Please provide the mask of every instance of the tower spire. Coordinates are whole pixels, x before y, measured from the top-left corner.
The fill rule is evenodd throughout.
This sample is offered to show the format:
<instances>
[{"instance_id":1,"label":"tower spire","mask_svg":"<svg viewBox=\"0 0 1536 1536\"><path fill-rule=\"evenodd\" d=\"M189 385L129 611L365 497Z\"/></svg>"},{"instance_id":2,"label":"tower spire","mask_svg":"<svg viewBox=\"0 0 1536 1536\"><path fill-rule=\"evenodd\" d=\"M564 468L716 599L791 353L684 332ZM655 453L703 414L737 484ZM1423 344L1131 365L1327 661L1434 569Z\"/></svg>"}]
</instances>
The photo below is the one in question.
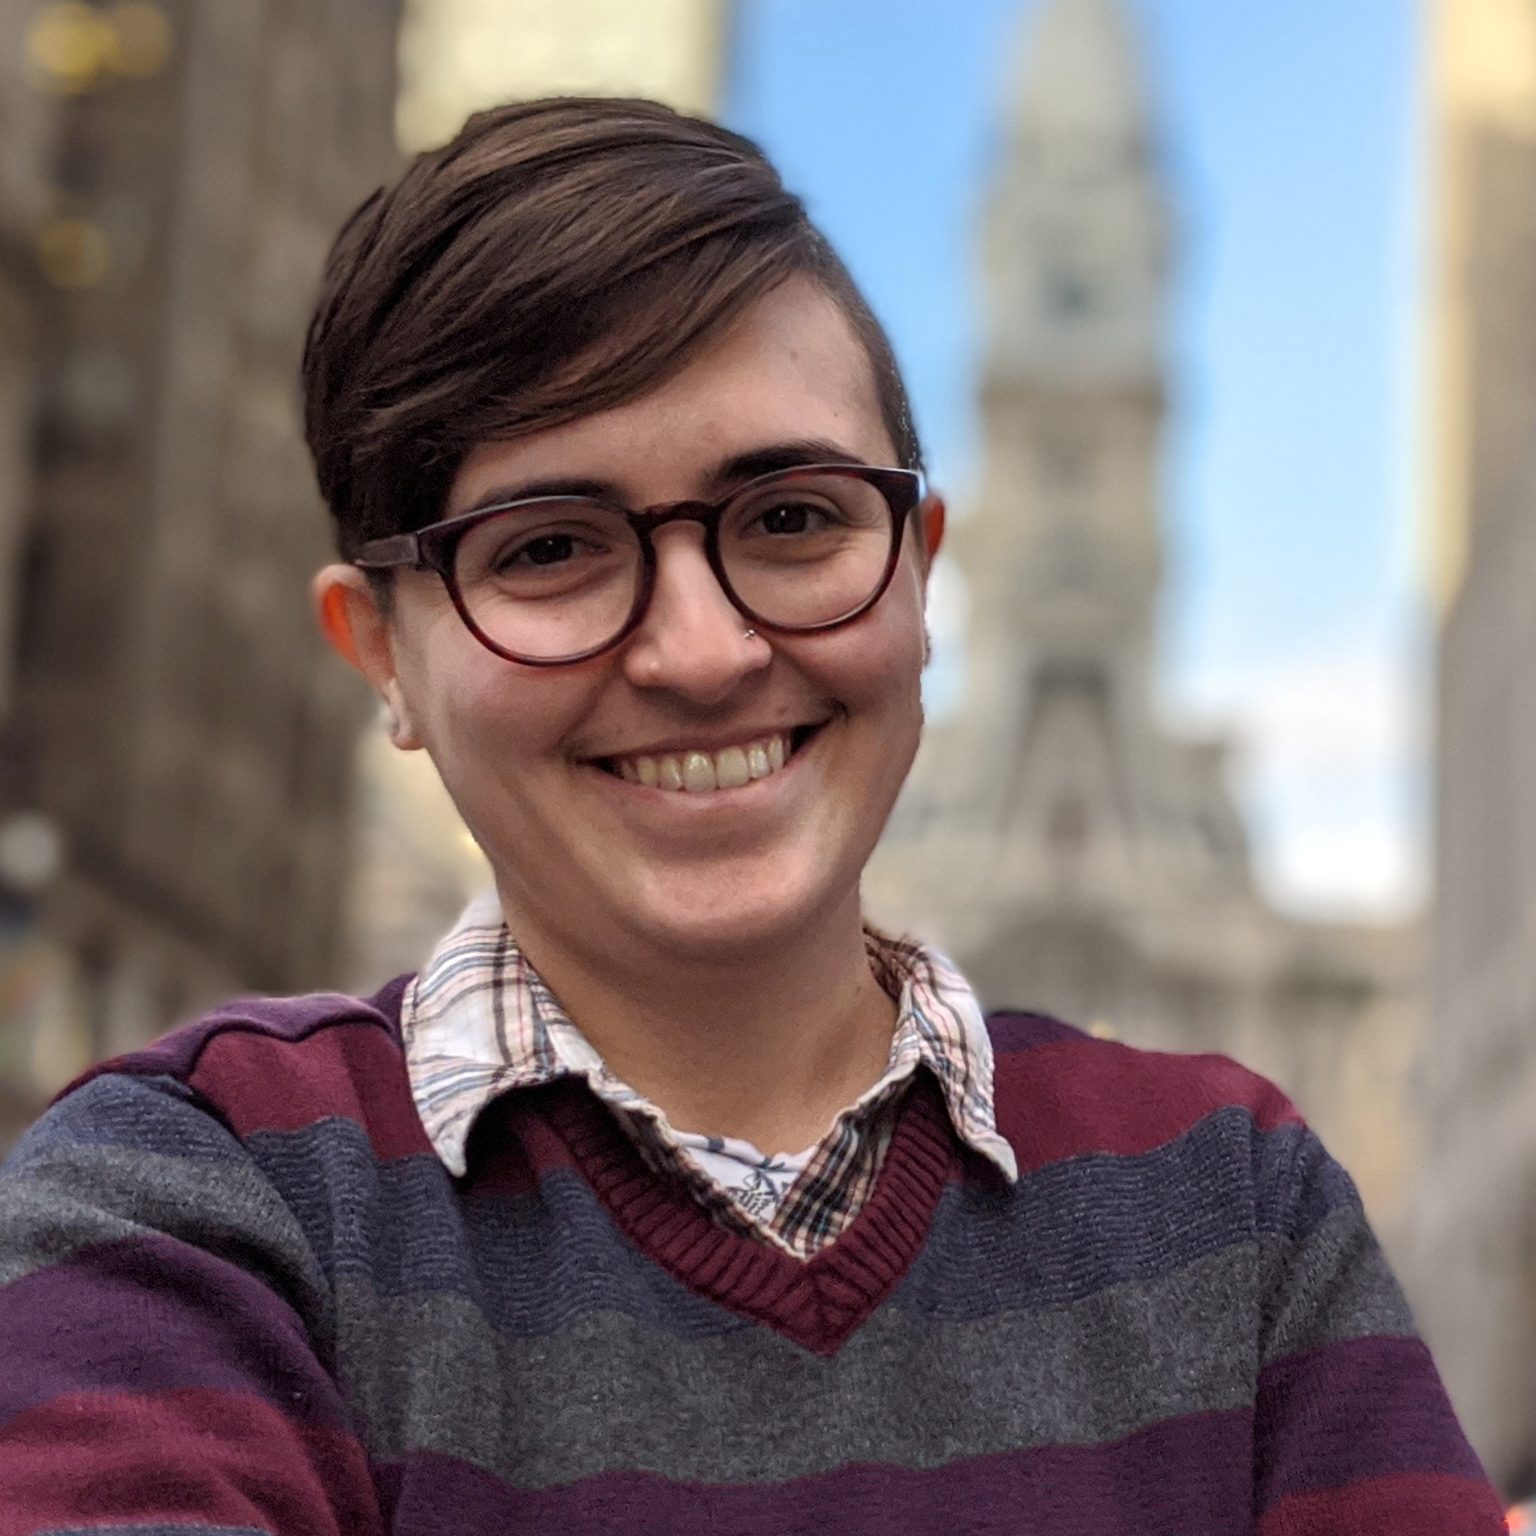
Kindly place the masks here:
<instances>
[{"instance_id":1,"label":"tower spire","mask_svg":"<svg viewBox=\"0 0 1536 1536\"><path fill-rule=\"evenodd\" d=\"M1147 110L1137 37L1122 0L1045 0L1024 37L1010 126L1014 140L1070 147L1074 142L1090 147L1137 145L1146 137Z\"/></svg>"},{"instance_id":2,"label":"tower spire","mask_svg":"<svg viewBox=\"0 0 1536 1536\"><path fill-rule=\"evenodd\" d=\"M1137 43L1122 0L1047 0L1026 29L1019 69L1024 85L1014 110L988 211L985 286L989 342L982 395L988 466L975 528L965 542L982 557L969 567L979 620L973 650L989 652L1009 708L1024 709L1035 677L1088 665L1122 698L1144 690L1161 568L1158 451L1163 409L1166 218Z\"/></svg>"}]
</instances>

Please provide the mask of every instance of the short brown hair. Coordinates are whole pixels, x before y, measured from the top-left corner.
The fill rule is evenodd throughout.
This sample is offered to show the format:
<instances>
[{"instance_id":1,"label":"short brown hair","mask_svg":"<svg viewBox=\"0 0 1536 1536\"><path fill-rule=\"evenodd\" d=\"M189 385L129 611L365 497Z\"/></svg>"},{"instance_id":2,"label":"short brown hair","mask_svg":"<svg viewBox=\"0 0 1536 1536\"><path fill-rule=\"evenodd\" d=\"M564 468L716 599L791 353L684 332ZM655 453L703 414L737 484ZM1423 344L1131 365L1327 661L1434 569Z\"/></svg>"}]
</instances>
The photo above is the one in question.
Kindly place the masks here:
<instances>
[{"instance_id":1,"label":"short brown hair","mask_svg":"<svg viewBox=\"0 0 1536 1536\"><path fill-rule=\"evenodd\" d=\"M508 439L625 402L663 380L753 301L794 274L814 277L840 305L869 355L882 414L903 467L920 468L920 449L890 343L845 268L755 143L725 129L646 100L556 98L501 107L472 116L452 143L417 157L394 183L370 195L344 227L331 251L303 357L306 433L343 558L368 539L411 530L437 519L461 458L480 441Z\"/></svg>"}]
</instances>

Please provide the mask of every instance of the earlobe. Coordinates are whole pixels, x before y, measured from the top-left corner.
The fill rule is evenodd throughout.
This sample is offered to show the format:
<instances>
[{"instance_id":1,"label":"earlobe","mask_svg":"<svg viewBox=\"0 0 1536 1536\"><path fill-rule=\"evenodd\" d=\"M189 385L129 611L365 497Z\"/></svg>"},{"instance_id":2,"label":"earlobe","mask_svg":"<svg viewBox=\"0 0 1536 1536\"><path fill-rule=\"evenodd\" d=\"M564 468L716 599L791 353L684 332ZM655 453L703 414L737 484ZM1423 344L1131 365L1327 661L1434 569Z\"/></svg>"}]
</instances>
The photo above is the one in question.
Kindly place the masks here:
<instances>
[{"instance_id":1,"label":"earlobe","mask_svg":"<svg viewBox=\"0 0 1536 1536\"><path fill-rule=\"evenodd\" d=\"M397 672L388 621L361 571L349 565L337 564L324 567L313 580L312 591L319 625L332 649L365 677L385 705L391 742L403 750L413 750L422 746L413 725Z\"/></svg>"}]
</instances>

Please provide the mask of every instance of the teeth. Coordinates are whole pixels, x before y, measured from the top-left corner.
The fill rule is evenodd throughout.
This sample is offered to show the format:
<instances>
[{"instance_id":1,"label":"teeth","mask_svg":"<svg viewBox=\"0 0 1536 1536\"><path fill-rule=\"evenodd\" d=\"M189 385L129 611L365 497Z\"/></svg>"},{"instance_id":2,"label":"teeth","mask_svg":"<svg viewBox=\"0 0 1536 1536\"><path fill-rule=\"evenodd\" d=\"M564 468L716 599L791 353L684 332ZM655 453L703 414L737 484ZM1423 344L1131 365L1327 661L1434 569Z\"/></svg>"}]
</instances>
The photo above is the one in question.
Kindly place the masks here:
<instances>
[{"instance_id":1,"label":"teeth","mask_svg":"<svg viewBox=\"0 0 1536 1536\"><path fill-rule=\"evenodd\" d=\"M717 754L714 766L714 774L717 787L723 789L736 788L748 783L751 778L746 753L740 748L730 747Z\"/></svg>"},{"instance_id":2,"label":"teeth","mask_svg":"<svg viewBox=\"0 0 1536 1536\"><path fill-rule=\"evenodd\" d=\"M668 791L699 793L740 787L782 769L789 754L788 737L779 734L741 746L732 746L713 753L697 750L655 757L642 755L612 760L612 768L627 782Z\"/></svg>"}]
</instances>

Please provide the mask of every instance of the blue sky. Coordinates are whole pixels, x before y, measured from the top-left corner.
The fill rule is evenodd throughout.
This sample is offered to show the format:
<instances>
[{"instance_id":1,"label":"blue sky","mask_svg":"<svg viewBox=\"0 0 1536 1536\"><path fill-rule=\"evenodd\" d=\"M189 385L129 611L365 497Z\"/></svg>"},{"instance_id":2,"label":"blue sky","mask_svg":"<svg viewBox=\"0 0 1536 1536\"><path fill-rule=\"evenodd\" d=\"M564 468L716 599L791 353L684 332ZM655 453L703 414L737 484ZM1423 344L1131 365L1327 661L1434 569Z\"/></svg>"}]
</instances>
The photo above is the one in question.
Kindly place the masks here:
<instances>
[{"instance_id":1,"label":"blue sky","mask_svg":"<svg viewBox=\"0 0 1536 1536\"><path fill-rule=\"evenodd\" d=\"M1170 719L1226 724L1240 742L1240 794L1251 815L1260 874L1276 899L1296 912L1390 916L1411 908L1423 888L1425 639L1417 497L1423 134L1417 6L1404 0L1126 0L1140 27L1177 241L1169 314L1172 405L1164 464L1169 558L1161 688ZM972 401L981 315L974 238L1000 140L999 122L1036 0L736 0L725 117L763 143L847 260L890 330L910 382L934 477L961 503L980 466Z\"/></svg>"}]
</instances>

